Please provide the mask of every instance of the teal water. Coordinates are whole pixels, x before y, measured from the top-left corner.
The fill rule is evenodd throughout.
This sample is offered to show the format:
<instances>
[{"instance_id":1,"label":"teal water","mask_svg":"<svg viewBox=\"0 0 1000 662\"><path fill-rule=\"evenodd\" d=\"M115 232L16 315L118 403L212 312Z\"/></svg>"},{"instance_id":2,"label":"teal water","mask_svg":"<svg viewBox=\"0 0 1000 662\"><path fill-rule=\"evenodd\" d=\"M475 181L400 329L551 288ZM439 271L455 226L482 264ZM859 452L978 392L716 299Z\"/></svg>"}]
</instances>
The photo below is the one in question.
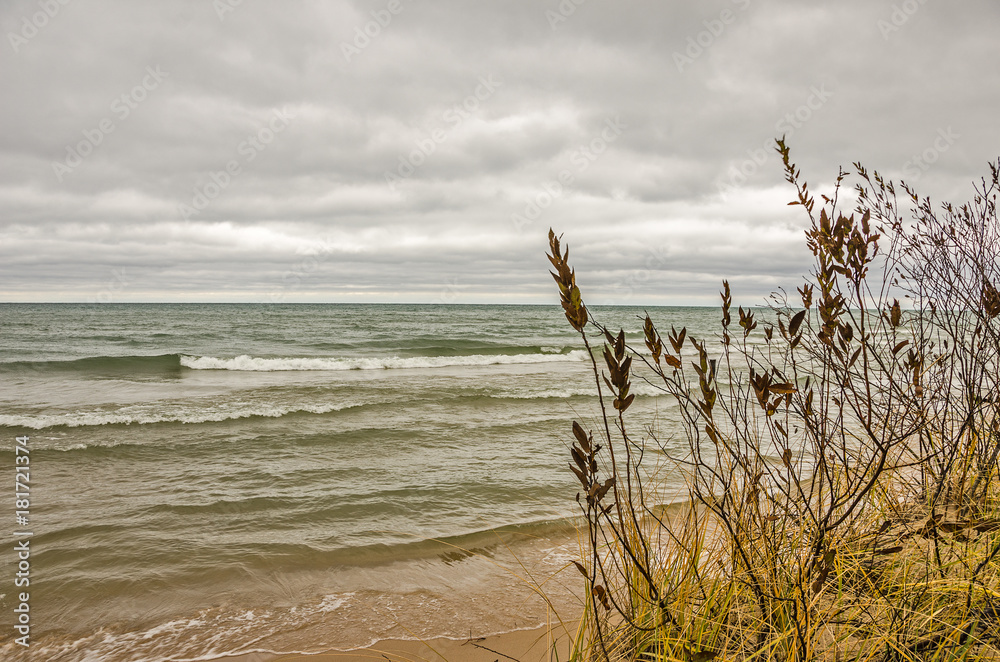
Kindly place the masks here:
<instances>
[{"instance_id":1,"label":"teal water","mask_svg":"<svg viewBox=\"0 0 1000 662\"><path fill-rule=\"evenodd\" d=\"M544 576L563 569L577 548L567 519L576 514L574 479L567 466L571 420L591 421L598 412L588 357L557 306L131 304L0 304L0 466L13 475L15 436L29 435L31 452L32 642L29 656L13 642L14 587L6 579L0 600L0 658L15 660L195 660L244 651L313 652L327 646L362 646L388 636L454 636L537 625L545 613L517 575L502 568L529 564ZM648 309L659 323L709 335L718 313L712 308ZM641 308L595 309L602 322L627 331L641 345ZM636 410L670 419L669 402L639 383ZM14 577L13 543L0 557L2 577Z\"/></svg>"}]
</instances>

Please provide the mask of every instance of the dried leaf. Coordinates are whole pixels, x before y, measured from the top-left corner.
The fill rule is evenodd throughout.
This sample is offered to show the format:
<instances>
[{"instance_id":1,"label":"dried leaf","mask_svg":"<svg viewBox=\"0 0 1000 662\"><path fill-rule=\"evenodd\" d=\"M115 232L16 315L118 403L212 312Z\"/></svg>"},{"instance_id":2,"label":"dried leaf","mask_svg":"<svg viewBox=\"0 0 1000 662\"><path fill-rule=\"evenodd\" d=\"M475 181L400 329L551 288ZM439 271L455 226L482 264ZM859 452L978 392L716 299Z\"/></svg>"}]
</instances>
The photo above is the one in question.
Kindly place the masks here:
<instances>
[{"instance_id":1,"label":"dried leaf","mask_svg":"<svg viewBox=\"0 0 1000 662\"><path fill-rule=\"evenodd\" d=\"M644 328L645 342L647 347L650 351L654 360L658 364L660 361L660 357L662 353L662 342L658 335L651 319L647 313L644 323Z\"/></svg>"},{"instance_id":2,"label":"dried leaf","mask_svg":"<svg viewBox=\"0 0 1000 662\"><path fill-rule=\"evenodd\" d=\"M636 395L632 394L627 397L623 400L616 398L613 403L614 408L619 411L624 412L632 403Z\"/></svg>"},{"instance_id":3,"label":"dried leaf","mask_svg":"<svg viewBox=\"0 0 1000 662\"><path fill-rule=\"evenodd\" d=\"M686 335L686 327L682 327L679 333L671 326L671 332L670 341L675 353L680 354Z\"/></svg>"},{"instance_id":4,"label":"dried leaf","mask_svg":"<svg viewBox=\"0 0 1000 662\"><path fill-rule=\"evenodd\" d=\"M812 301L813 285L806 284L802 287L797 289L802 299L804 309L810 309Z\"/></svg>"},{"instance_id":5,"label":"dried leaf","mask_svg":"<svg viewBox=\"0 0 1000 662\"><path fill-rule=\"evenodd\" d=\"M610 610L611 608L610 604L608 600L607 593L603 585L595 585L592 590L593 594L597 597L600 602L605 609Z\"/></svg>"},{"instance_id":6,"label":"dried leaf","mask_svg":"<svg viewBox=\"0 0 1000 662\"><path fill-rule=\"evenodd\" d=\"M806 310L803 310L793 316L789 324L789 334L793 336L797 335L799 329L804 319L806 314Z\"/></svg>"},{"instance_id":7,"label":"dried leaf","mask_svg":"<svg viewBox=\"0 0 1000 662\"><path fill-rule=\"evenodd\" d=\"M895 298L890 310L890 322L892 327L896 327L900 326L901 322L901 308L898 299Z\"/></svg>"}]
</instances>

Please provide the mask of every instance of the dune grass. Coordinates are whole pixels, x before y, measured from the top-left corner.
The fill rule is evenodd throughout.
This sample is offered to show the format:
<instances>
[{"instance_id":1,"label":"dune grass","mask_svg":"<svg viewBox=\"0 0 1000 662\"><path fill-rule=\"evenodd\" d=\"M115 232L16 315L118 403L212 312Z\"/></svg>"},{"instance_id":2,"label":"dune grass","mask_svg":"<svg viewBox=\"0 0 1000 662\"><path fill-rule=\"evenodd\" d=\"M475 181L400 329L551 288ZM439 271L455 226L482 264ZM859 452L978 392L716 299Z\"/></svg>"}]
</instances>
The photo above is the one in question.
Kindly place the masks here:
<instances>
[{"instance_id":1,"label":"dune grass","mask_svg":"<svg viewBox=\"0 0 1000 662\"><path fill-rule=\"evenodd\" d=\"M718 334L696 339L683 328L661 335L659 323L646 316L641 346L591 319L560 239L550 230L549 256L567 320L590 353L600 400L598 423L592 431L574 421L571 468L580 482L577 497L586 524L584 552L575 565L587 587L584 620L574 660L949 660L1000 659L1000 432L998 419L1000 355L997 195L999 161L968 204L935 206L904 184L897 185L854 163L854 187L843 189L847 174L840 172L832 197L815 198L779 140L786 177L811 224L805 238L815 265L794 296L774 293L766 310L732 310L730 285L723 281ZM634 379L656 385L676 406L681 422L669 445L653 422L631 420ZM690 500L666 510L651 499L661 469L684 473ZM856 206L848 216L840 210L842 189Z\"/></svg>"}]
</instances>

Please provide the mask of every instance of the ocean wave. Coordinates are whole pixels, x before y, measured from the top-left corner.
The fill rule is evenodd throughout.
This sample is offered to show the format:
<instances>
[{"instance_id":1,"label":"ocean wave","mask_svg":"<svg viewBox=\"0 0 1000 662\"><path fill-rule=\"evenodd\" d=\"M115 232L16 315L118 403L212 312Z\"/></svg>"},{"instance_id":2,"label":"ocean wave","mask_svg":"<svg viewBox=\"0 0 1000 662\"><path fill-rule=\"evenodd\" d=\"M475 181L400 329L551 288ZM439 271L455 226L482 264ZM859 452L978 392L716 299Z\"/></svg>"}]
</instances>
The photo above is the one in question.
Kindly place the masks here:
<instances>
[{"instance_id":1,"label":"ocean wave","mask_svg":"<svg viewBox=\"0 0 1000 662\"><path fill-rule=\"evenodd\" d=\"M527 400L540 399L566 399L575 397L588 396L597 397L597 387L587 386L551 388L534 389L514 388L501 390L496 393L496 397ZM630 392L638 396L655 397L663 396L667 394L665 390L654 385L636 381L631 385ZM605 395L609 394L606 389Z\"/></svg>"},{"instance_id":2,"label":"ocean wave","mask_svg":"<svg viewBox=\"0 0 1000 662\"><path fill-rule=\"evenodd\" d=\"M583 361L586 357L585 350L574 350L566 354L545 353L541 354L487 355L399 357L341 358L304 357L292 358L264 358L245 355L229 358L182 356L179 363L186 368L197 370L219 370L264 372L277 371L329 371L432 368L458 366L476 366Z\"/></svg>"},{"instance_id":3,"label":"ocean wave","mask_svg":"<svg viewBox=\"0 0 1000 662\"><path fill-rule=\"evenodd\" d=\"M247 405L210 409L200 408L188 410L158 411L120 411L77 412L41 415L0 415L0 426L27 428L37 430L55 427L81 427L111 425L135 425L166 423L179 423L198 424L256 417L275 418L293 414L322 414L358 406L353 404L329 404L306 406L279 406L264 404Z\"/></svg>"},{"instance_id":4,"label":"ocean wave","mask_svg":"<svg viewBox=\"0 0 1000 662\"><path fill-rule=\"evenodd\" d=\"M536 390L506 390L498 392L498 397L514 399L534 400L535 399L564 399L581 396L596 396L597 392L596 388L590 387L582 387L580 388L546 389Z\"/></svg>"},{"instance_id":5,"label":"ocean wave","mask_svg":"<svg viewBox=\"0 0 1000 662\"><path fill-rule=\"evenodd\" d=\"M30 361L23 360L0 362L0 373L74 373L90 376L122 378L166 375L180 377L184 368L202 370L268 371L345 370L424 368L470 365L485 365L579 360L585 356L585 351L559 346L488 346L482 342L471 343L457 339L447 345L433 346L425 345L403 348L404 352L415 352L421 355L406 357L258 357L242 355L231 358L174 354L98 356Z\"/></svg>"}]
</instances>

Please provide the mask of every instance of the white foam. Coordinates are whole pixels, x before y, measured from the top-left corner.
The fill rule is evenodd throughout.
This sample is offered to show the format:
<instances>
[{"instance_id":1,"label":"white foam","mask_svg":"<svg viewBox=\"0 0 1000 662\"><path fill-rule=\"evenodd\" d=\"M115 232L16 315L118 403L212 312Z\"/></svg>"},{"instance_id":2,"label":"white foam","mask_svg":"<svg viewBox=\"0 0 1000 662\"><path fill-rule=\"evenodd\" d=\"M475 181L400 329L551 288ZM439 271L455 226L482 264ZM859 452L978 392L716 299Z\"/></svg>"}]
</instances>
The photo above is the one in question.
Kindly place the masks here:
<instances>
[{"instance_id":1,"label":"white foam","mask_svg":"<svg viewBox=\"0 0 1000 662\"><path fill-rule=\"evenodd\" d=\"M564 389L524 390L512 390L500 392L501 397L516 399L562 399L577 396L596 396L597 392L596 388L566 388Z\"/></svg>"},{"instance_id":2,"label":"white foam","mask_svg":"<svg viewBox=\"0 0 1000 662\"><path fill-rule=\"evenodd\" d=\"M530 389L522 388L501 391L497 394L501 397L516 399L563 399L578 396L597 396L597 387L571 387L573 388L541 389ZM654 397L667 395L665 391L652 385L637 380L633 380L630 392L640 396ZM604 392L607 397L609 392L606 388Z\"/></svg>"},{"instance_id":3,"label":"white foam","mask_svg":"<svg viewBox=\"0 0 1000 662\"><path fill-rule=\"evenodd\" d=\"M11 415L0 415L0 426L18 427L32 429L41 429L58 426L75 427L110 425L135 425L162 423L188 423L192 424L233 420L257 416L275 418L295 413L305 413L322 414L347 408L354 405L338 405L330 404L306 406L278 406L267 404L234 403L230 406L205 409L201 408L192 409L178 408L168 411L117 411L79 412L33 416Z\"/></svg>"},{"instance_id":4,"label":"white foam","mask_svg":"<svg viewBox=\"0 0 1000 662\"><path fill-rule=\"evenodd\" d=\"M353 591L349 593L325 595L323 600L318 606L318 610L321 612L332 612L346 605L355 594Z\"/></svg>"},{"instance_id":5,"label":"white foam","mask_svg":"<svg viewBox=\"0 0 1000 662\"><path fill-rule=\"evenodd\" d=\"M197 370L266 371L322 371L433 368L456 366L475 366L561 362L575 362L585 360L586 354L585 350L575 350L567 354L467 355L463 356L362 358L311 358L307 357L293 358L264 358L242 355L231 358L181 356L181 366Z\"/></svg>"},{"instance_id":6,"label":"white foam","mask_svg":"<svg viewBox=\"0 0 1000 662\"><path fill-rule=\"evenodd\" d=\"M199 618L193 619L183 619L173 620L150 628L140 635L142 639L147 640L162 634L180 632L196 627L204 625L205 621Z\"/></svg>"}]
</instances>

